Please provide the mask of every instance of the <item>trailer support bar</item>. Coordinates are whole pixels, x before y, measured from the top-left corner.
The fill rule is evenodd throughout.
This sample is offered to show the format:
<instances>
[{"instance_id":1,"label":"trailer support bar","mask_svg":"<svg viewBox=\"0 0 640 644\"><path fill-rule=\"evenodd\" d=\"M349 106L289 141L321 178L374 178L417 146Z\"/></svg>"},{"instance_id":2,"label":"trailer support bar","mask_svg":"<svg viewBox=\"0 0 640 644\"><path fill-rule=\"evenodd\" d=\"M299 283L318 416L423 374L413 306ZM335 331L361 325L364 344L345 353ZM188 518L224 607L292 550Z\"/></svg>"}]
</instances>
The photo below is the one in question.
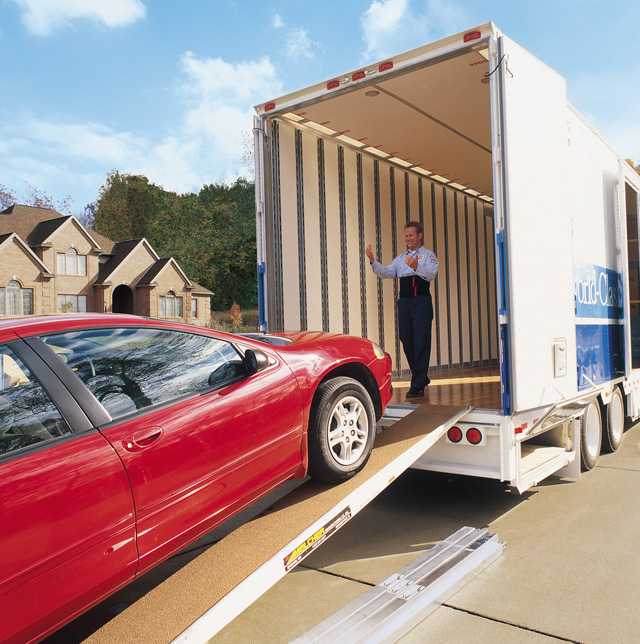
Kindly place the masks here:
<instances>
[{"instance_id":1,"label":"trailer support bar","mask_svg":"<svg viewBox=\"0 0 640 644\"><path fill-rule=\"evenodd\" d=\"M293 641L292 644L379 644L396 642L480 572L501 555L505 545L497 542L497 535L482 529L464 527L315 627Z\"/></svg>"}]
</instances>

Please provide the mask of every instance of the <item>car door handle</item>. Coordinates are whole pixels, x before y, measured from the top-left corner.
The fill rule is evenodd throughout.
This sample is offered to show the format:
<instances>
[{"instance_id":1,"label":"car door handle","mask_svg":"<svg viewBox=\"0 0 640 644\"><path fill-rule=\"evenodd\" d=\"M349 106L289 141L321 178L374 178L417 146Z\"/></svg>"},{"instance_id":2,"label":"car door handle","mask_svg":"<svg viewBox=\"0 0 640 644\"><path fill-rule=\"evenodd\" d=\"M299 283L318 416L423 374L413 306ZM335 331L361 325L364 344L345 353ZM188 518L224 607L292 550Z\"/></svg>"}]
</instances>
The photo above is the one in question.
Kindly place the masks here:
<instances>
[{"instance_id":1,"label":"car door handle","mask_svg":"<svg viewBox=\"0 0 640 644\"><path fill-rule=\"evenodd\" d=\"M161 427L154 427L136 432L127 436L122 439L122 444L125 450L133 452L149 447L155 443L163 435L163 431Z\"/></svg>"}]
</instances>

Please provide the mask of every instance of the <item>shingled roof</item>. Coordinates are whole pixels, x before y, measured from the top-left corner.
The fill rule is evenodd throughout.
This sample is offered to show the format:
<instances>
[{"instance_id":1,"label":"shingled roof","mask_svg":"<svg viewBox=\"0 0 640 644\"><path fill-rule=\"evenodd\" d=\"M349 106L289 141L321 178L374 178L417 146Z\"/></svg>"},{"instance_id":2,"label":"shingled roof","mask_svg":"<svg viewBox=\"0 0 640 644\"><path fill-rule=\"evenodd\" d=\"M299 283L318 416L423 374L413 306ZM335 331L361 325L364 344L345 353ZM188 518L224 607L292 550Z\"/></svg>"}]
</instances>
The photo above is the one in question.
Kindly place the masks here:
<instances>
[{"instance_id":1,"label":"shingled roof","mask_svg":"<svg viewBox=\"0 0 640 644\"><path fill-rule=\"evenodd\" d=\"M70 220L74 220L85 236L90 239L104 251L109 253L113 246L114 242L94 231L89 231L72 215L64 216L52 209L15 204L0 213L0 234L17 233L31 248L42 244L57 230Z\"/></svg>"}]
</instances>

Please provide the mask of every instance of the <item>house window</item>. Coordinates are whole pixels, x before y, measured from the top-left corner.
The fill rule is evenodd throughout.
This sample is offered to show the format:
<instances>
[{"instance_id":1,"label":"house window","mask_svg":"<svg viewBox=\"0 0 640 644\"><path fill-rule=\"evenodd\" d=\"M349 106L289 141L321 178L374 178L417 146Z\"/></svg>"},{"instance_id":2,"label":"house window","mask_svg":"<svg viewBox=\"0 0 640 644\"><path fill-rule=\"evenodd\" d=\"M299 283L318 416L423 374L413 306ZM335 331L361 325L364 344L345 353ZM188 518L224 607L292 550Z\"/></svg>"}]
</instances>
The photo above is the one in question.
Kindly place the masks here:
<instances>
[{"instance_id":1,"label":"house window","mask_svg":"<svg viewBox=\"0 0 640 644\"><path fill-rule=\"evenodd\" d=\"M84 295L72 295L61 294L57 295L58 313L83 313L87 311L87 297Z\"/></svg>"},{"instance_id":2,"label":"house window","mask_svg":"<svg viewBox=\"0 0 640 644\"><path fill-rule=\"evenodd\" d=\"M191 299L191 314L192 318L196 318L198 317L198 313L197 298L193 297Z\"/></svg>"},{"instance_id":3,"label":"house window","mask_svg":"<svg viewBox=\"0 0 640 644\"><path fill-rule=\"evenodd\" d=\"M183 305L182 297L177 297L173 291L169 291L166 295L159 296L159 317L164 318L182 318L183 312Z\"/></svg>"},{"instance_id":4,"label":"house window","mask_svg":"<svg viewBox=\"0 0 640 644\"><path fill-rule=\"evenodd\" d=\"M0 315L12 316L29 315L33 315L33 289L24 289L18 281L14 280L7 283L6 288L0 288Z\"/></svg>"},{"instance_id":5,"label":"house window","mask_svg":"<svg viewBox=\"0 0 640 644\"><path fill-rule=\"evenodd\" d=\"M57 273L63 275L87 275L87 267L86 256L77 254L79 253L74 248L70 248L64 253L57 253Z\"/></svg>"}]
</instances>

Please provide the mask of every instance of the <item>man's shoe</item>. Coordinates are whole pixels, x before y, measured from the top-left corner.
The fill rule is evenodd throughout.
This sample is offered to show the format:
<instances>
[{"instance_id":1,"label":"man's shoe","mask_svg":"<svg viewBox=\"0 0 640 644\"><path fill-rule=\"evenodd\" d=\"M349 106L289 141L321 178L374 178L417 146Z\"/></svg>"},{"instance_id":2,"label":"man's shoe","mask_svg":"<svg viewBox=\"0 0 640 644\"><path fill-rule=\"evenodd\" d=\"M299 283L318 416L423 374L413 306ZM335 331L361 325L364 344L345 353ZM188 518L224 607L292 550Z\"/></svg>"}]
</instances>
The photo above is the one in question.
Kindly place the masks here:
<instances>
[{"instance_id":1,"label":"man's shoe","mask_svg":"<svg viewBox=\"0 0 640 644\"><path fill-rule=\"evenodd\" d=\"M408 392L406 394L406 398L413 398L424 397L424 389L420 389L410 388Z\"/></svg>"}]
</instances>

